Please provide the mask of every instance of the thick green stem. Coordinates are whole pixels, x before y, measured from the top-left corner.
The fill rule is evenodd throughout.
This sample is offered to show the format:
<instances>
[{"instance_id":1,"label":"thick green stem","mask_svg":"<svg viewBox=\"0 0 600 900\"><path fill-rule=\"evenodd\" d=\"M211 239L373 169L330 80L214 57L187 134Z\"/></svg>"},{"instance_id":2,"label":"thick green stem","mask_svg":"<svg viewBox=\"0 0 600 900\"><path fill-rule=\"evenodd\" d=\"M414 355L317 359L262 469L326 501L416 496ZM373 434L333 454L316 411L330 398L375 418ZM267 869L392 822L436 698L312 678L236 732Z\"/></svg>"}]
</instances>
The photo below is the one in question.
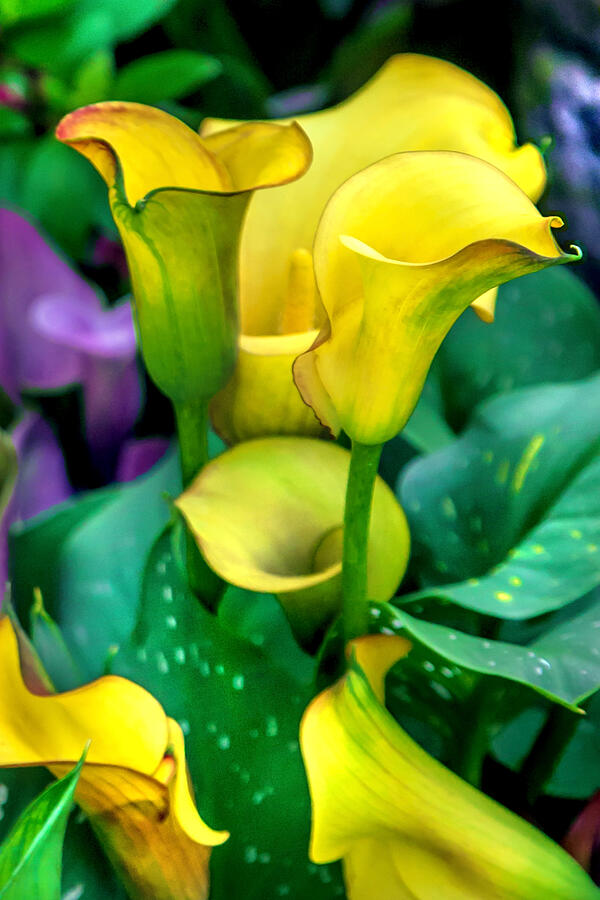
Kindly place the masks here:
<instances>
[{"instance_id":1,"label":"thick green stem","mask_svg":"<svg viewBox=\"0 0 600 900\"><path fill-rule=\"evenodd\" d=\"M526 786L527 800L532 805L542 792L553 774L575 731L581 720L580 716L562 706L555 705L551 710L529 753L521 767L520 774Z\"/></svg>"},{"instance_id":2,"label":"thick green stem","mask_svg":"<svg viewBox=\"0 0 600 900\"><path fill-rule=\"evenodd\" d=\"M367 589L367 562L369 527L374 486L380 457L383 445L365 445L353 441L347 486L344 519L342 571L343 625L345 641L347 641L368 632L369 622L369 615Z\"/></svg>"},{"instance_id":3,"label":"thick green stem","mask_svg":"<svg viewBox=\"0 0 600 900\"><path fill-rule=\"evenodd\" d=\"M174 405L179 444L183 487L187 488L191 482L208 461L208 405L206 401L197 401L192 403Z\"/></svg>"},{"instance_id":4,"label":"thick green stem","mask_svg":"<svg viewBox=\"0 0 600 900\"><path fill-rule=\"evenodd\" d=\"M187 488L208 461L208 404L204 400L193 403L174 405L180 452L180 459L183 488ZM211 596L218 591L221 582L205 561L199 551L194 538L188 527L186 534L186 551L188 578L191 589L198 595L202 596L206 602L210 601Z\"/></svg>"}]
</instances>

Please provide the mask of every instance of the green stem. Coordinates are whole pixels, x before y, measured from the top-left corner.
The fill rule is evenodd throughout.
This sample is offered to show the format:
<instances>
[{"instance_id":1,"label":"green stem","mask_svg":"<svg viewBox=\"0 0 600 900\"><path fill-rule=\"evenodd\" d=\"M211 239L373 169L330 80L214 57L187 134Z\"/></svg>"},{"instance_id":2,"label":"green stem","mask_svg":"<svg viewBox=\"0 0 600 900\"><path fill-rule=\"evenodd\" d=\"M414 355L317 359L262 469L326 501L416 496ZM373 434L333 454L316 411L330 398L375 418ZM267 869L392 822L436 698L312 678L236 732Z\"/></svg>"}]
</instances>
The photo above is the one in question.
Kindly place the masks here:
<instances>
[{"instance_id":1,"label":"green stem","mask_svg":"<svg viewBox=\"0 0 600 900\"><path fill-rule=\"evenodd\" d=\"M456 744L454 769L463 779L478 788L481 786L483 764L489 749L490 738L495 729L497 709L504 689L495 690L487 683L487 679L481 679L474 688L469 699L466 703L463 714L464 721L468 723L465 727L465 732Z\"/></svg>"},{"instance_id":2,"label":"green stem","mask_svg":"<svg viewBox=\"0 0 600 900\"><path fill-rule=\"evenodd\" d=\"M367 591L367 562L369 527L374 486L383 445L367 445L353 442L352 447L345 502L342 568L343 625L345 642L368 632L369 622L369 613Z\"/></svg>"},{"instance_id":3,"label":"green stem","mask_svg":"<svg viewBox=\"0 0 600 900\"><path fill-rule=\"evenodd\" d=\"M185 404L174 404L175 414L179 443L183 488L187 488L191 482L208 461L208 403L204 401L198 401Z\"/></svg>"},{"instance_id":4,"label":"green stem","mask_svg":"<svg viewBox=\"0 0 600 900\"><path fill-rule=\"evenodd\" d=\"M532 805L542 792L553 774L575 731L582 718L565 707L555 705L551 710L529 753L521 767L520 774L526 786L527 799Z\"/></svg>"},{"instance_id":5,"label":"green stem","mask_svg":"<svg viewBox=\"0 0 600 900\"><path fill-rule=\"evenodd\" d=\"M193 403L174 405L180 452L180 459L183 488L188 487L208 461L208 402L198 401ZM193 535L186 527L186 552L188 579L190 587L195 594L201 596L210 606L210 601L220 588L222 582L209 567L200 553Z\"/></svg>"}]
</instances>

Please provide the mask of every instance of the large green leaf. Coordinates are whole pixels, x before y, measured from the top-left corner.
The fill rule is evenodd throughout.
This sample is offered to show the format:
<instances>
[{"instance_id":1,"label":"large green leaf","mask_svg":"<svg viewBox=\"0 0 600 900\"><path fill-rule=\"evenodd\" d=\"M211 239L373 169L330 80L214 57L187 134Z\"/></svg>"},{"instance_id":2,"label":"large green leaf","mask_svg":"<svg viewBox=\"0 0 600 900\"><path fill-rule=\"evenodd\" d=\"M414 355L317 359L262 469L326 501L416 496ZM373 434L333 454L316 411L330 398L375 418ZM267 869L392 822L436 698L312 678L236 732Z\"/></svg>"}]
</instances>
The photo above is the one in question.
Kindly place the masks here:
<instances>
[{"instance_id":1,"label":"large green leaf","mask_svg":"<svg viewBox=\"0 0 600 900\"><path fill-rule=\"evenodd\" d=\"M218 58L190 50L168 50L138 59L121 69L113 86L112 93L115 99L153 104L170 99L176 99L190 93L219 75L222 68Z\"/></svg>"},{"instance_id":2,"label":"large green leaf","mask_svg":"<svg viewBox=\"0 0 600 900\"><path fill-rule=\"evenodd\" d=\"M73 797L83 762L83 756L77 766L63 778L47 787L42 794L27 807L0 848L0 899L5 900L24 900L29 897L38 900L61 900L61 863L63 842L68 818L73 805Z\"/></svg>"},{"instance_id":3,"label":"large green leaf","mask_svg":"<svg viewBox=\"0 0 600 900\"><path fill-rule=\"evenodd\" d=\"M13 531L10 542L10 559L15 605L23 621L28 621L34 587L40 587L46 609L59 627L76 664L88 680L102 673L110 646L127 640L134 625L138 609L140 584L147 555L154 540L169 518L169 508L164 495L176 496L180 489L179 466L174 448L147 474L131 483L96 491L55 508L23 524ZM46 660L49 670L53 669L52 660Z\"/></svg>"},{"instance_id":4,"label":"large green leaf","mask_svg":"<svg viewBox=\"0 0 600 900\"><path fill-rule=\"evenodd\" d=\"M510 282L499 289L495 321L491 326L480 321L472 310L467 310L458 320L440 348L436 360L443 391L447 418L455 428L462 428L476 405L493 394L535 384L578 380L600 369L600 310L596 298L580 279L565 267L554 267Z\"/></svg>"},{"instance_id":5,"label":"large green leaf","mask_svg":"<svg viewBox=\"0 0 600 900\"><path fill-rule=\"evenodd\" d=\"M294 643L287 621L275 598L236 590L226 595L217 618L206 611L188 590L179 561L182 551L176 535L167 531L156 545L149 560L144 583L141 619L130 648L116 656L112 669L134 679L153 693L182 726L200 814L213 827L229 829L232 837L211 856L211 900L243 896L248 900L274 900L283 896L311 897L317 900L343 895L338 867L309 865L308 844L310 817L309 795L298 743L299 720L312 692L310 686L311 662Z\"/></svg>"},{"instance_id":6,"label":"large green leaf","mask_svg":"<svg viewBox=\"0 0 600 900\"><path fill-rule=\"evenodd\" d=\"M386 623L394 632L404 633L441 657L441 666L445 665L444 660L461 668L493 678L504 678L530 688L547 698L575 710L586 699L600 688L600 595L595 592L587 609L559 624L549 628L534 640L522 645L470 635L446 626L424 621L390 605L384 607Z\"/></svg>"},{"instance_id":7,"label":"large green leaf","mask_svg":"<svg viewBox=\"0 0 600 900\"><path fill-rule=\"evenodd\" d=\"M600 375L577 383L527 388L494 398L479 407L471 425L456 442L437 452L411 462L401 477L398 493L410 523L413 546L412 570L426 588L403 599L408 602L429 596L496 617L516 620L539 616L581 597L600 582Z\"/></svg>"}]
</instances>

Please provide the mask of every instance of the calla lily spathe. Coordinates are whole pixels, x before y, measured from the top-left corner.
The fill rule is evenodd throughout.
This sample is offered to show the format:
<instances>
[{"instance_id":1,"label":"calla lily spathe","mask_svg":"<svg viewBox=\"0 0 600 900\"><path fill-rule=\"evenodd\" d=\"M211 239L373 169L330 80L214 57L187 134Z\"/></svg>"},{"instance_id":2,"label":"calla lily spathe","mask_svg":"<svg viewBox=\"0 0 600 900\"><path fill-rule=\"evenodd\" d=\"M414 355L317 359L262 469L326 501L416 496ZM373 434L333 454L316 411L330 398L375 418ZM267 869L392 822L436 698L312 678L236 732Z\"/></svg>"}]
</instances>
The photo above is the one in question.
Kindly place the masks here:
<instances>
[{"instance_id":1,"label":"calla lily spathe","mask_svg":"<svg viewBox=\"0 0 600 900\"><path fill-rule=\"evenodd\" d=\"M315 241L315 272L327 319L311 349L296 360L293 375L303 397L335 435L342 429L357 443L378 445L394 437L405 425L416 404L435 353L454 322L470 303L489 289L524 274L580 258L580 250L564 254L552 236L552 229L563 225L558 216L542 217L524 192L501 171L481 159L454 152L413 152L391 155L349 179L332 197L321 219Z\"/></svg>"},{"instance_id":2,"label":"calla lily spathe","mask_svg":"<svg viewBox=\"0 0 600 900\"><path fill-rule=\"evenodd\" d=\"M397 636L376 635L356 639L349 647L350 664L347 675L312 701L303 718L299 735L308 777L312 804L311 858L316 864L342 859L348 896L352 900L519 900L598 900L600 893L583 870L557 845L544 834L461 779L428 754L402 730L384 706L384 681L388 670L410 650L410 643Z\"/></svg>"},{"instance_id":3,"label":"calla lily spathe","mask_svg":"<svg viewBox=\"0 0 600 900\"><path fill-rule=\"evenodd\" d=\"M350 454L332 443L304 438L283 437L260 439L242 443L209 463L176 503L186 519L207 561L220 576L235 585L259 592L276 593L298 637L309 644L316 631L339 611L343 513ZM375 486L368 551L368 596L384 600L392 597L406 568L409 548L409 534L404 513L387 485L379 478Z\"/></svg>"},{"instance_id":4,"label":"calla lily spathe","mask_svg":"<svg viewBox=\"0 0 600 900\"><path fill-rule=\"evenodd\" d=\"M541 154L532 144L517 148L514 129L509 113L496 94L470 74L445 61L407 53L391 58L364 88L337 107L297 118L313 144L314 160L309 172L297 183L253 198L241 244L241 336L238 368L226 389L212 401L213 424L228 443L272 433L319 434L319 422L303 408L289 375L295 349L308 350L325 318L317 293L310 261L316 227L329 198L346 179L386 156L403 151L440 150L459 151L487 160L507 174L535 201L545 186L545 171ZM492 320L496 292L494 288L472 302L479 315L487 321ZM233 123L221 120L204 120L202 134L212 137Z\"/></svg>"},{"instance_id":5,"label":"calla lily spathe","mask_svg":"<svg viewBox=\"0 0 600 900\"><path fill-rule=\"evenodd\" d=\"M378 160L398 152L429 150L459 151L486 160L507 174L535 202L545 186L545 167L539 150L531 144L517 147L511 116L498 96L474 76L446 61L415 54L393 56L361 90L335 108L296 117L313 144L314 164L302 179L275 192L255 197L249 211L241 247L241 320L243 334L275 334L279 331L281 311L285 304L292 254L299 248L311 250L317 225L328 200L344 181ZM203 122L201 135L214 140L218 132L234 124L226 120L207 119Z\"/></svg>"},{"instance_id":6,"label":"calla lily spathe","mask_svg":"<svg viewBox=\"0 0 600 900\"><path fill-rule=\"evenodd\" d=\"M107 676L78 689L58 694L49 693L43 679L30 680L33 669L23 664L19 651L26 657L28 648L20 646L9 617L0 618L0 767L45 766L58 776L67 772L80 756L87 743L91 742L75 795L132 896L157 900L205 900L208 896L208 865L211 848L226 841L228 834L211 830L200 818L190 793L182 732L177 722L168 718L159 703L140 686L120 677Z\"/></svg>"},{"instance_id":7,"label":"calla lily spathe","mask_svg":"<svg viewBox=\"0 0 600 900\"><path fill-rule=\"evenodd\" d=\"M234 366L237 349L237 283L239 234L252 191L287 183L305 172L311 160L311 146L299 126L262 123L237 126L205 141L183 123L163 111L135 103L104 102L69 113L58 125L56 136L88 158L107 182L111 209L125 247L135 299L135 310L145 362L151 377L177 407L209 399L226 381Z\"/></svg>"}]
</instances>

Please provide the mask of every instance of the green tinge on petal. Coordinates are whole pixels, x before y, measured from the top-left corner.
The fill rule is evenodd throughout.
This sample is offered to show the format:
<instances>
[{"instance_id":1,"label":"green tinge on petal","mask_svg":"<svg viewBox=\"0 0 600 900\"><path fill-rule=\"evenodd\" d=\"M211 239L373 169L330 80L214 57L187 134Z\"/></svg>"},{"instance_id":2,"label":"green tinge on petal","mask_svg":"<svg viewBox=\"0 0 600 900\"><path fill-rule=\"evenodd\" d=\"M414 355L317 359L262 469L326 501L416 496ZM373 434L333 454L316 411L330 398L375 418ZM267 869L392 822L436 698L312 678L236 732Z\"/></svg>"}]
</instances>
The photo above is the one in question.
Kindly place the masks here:
<instances>
[{"instance_id":1,"label":"green tinge on petal","mask_svg":"<svg viewBox=\"0 0 600 900\"><path fill-rule=\"evenodd\" d=\"M600 892L586 874L562 849L541 832L465 782L425 752L398 725L383 705L383 684L386 671L407 653L410 646L403 638L379 635L361 638L351 644L349 672L335 685L319 695L307 708L301 726L301 745L309 782L313 812L310 856L318 864L342 858L349 896L354 900L372 900L373 896L387 900L525 900L598 900Z\"/></svg>"},{"instance_id":2,"label":"green tinge on petal","mask_svg":"<svg viewBox=\"0 0 600 900\"><path fill-rule=\"evenodd\" d=\"M340 609L341 539L346 485L350 453L332 443L304 438L276 437L253 440L236 446L206 466L193 484L175 501L187 520L203 554L215 571L230 583L259 592L276 593L300 639L307 640ZM388 486L379 478L375 488L370 529L368 585L370 598L391 598L407 566L409 536L404 515Z\"/></svg>"},{"instance_id":3,"label":"green tinge on petal","mask_svg":"<svg viewBox=\"0 0 600 900\"><path fill-rule=\"evenodd\" d=\"M390 439L401 430L415 407L435 352L458 316L472 303L496 286L521 275L578 258L577 254L562 253L550 231L563 223L556 217L542 218L526 195L498 169L462 153L402 153L384 159L350 179L334 194L321 220L315 243L315 272L328 320L312 348L294 363L294 378L304 398L313 408L318 418L336 434L342 427L353 440L374 445Z\"/></svg>"},{"instance_id":4,"label":"green tinge on petal","mask_svg":"<svg viewBox=\"0 0 600 900\"><path fill-rule=\"evenodd\" d=\"M237 259L239 235L250 194L221 195L179 190L160 190L133 209L122 199L115 188L110 193L112 211L126 251L135 299L135 313L146 366L155 383L175 404L209 399L225 384L234 367L237 350Z\"/></svg>"},{"instance_id":5,"label":"green tinge on petal","mask_svg":"<svg viewBox=\"0 0 600 900\"><path fill-rule=\"evenodd\" d=\"M213 138L209 145L185 124L161 110L135 103L106 102L85 107L66 116L57 127L56 136L86 157L107 182L112 213L124 243L132 281L136 315L144 359L151 377L177 407L205 402L224 386L232 371L237 353L238 319L237 292L239 245L243 218L253 190L277 187L302 176L310 164L313 152L309 140L297 124L255 123L233 128Z\"/></svg>"}]
</instances>

